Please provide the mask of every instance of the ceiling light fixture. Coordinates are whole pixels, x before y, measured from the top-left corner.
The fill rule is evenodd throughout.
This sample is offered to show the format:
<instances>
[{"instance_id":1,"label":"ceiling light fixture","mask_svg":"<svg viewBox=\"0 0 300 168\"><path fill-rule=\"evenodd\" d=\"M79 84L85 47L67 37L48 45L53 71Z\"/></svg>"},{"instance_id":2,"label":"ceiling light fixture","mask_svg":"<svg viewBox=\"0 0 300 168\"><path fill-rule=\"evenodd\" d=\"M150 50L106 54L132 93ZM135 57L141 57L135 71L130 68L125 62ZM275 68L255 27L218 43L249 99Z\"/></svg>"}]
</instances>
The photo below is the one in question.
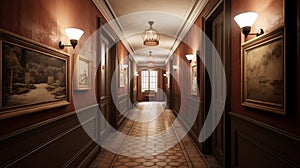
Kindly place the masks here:
<instances>
[{"instance_id":1,"label":"ceiling light fixture","mask_svg":"<svg viewBox=\"0 0 300 168\"><path fill-rule=\"evenodd\" d=\"M235 22L237 23L242 30L242 32L244 35L246 39L248 35L254 35L258 36L264 33L263 29L259 29L257 33L250 33L251 27L254 23L258 15L256 12L247 12L239 14L234 17Z\"/></svg>"},{"instance_id":2,"label":"ceiling light fixture","mask_svg":"<svg viewBox=\"0 0 300 168\"><path fill-rule=\"evenodd\" d=\"M148 67L154 67L154 62L152 61L148 61Z\"/></svg>"},{"instance_id":3,"label":"ceiling light fixture","mask_svg":"<svg viewBox=\"0 0 300 168\"><path fill-rule=\"evenodd\" d=\"M154 23L153 21L149 21L150 28L145 30L143 36L143 44L146 46L155 46L159 45L159 34L156 30L152 28L152 26Z\"/></svg>"},{"instance_id":4,"label":"ceiling light fixture","mask_svg":"<svg viewBox=\"0 0 300 168\"><path fill-rule=\"evenodd\" d=\"M70 40L70 43L72 44L66 45L62 43L64 42L60 41L59 43L59 47L60 49L64 49L64 47L70 47L72 46L74 50L76 46L78 42L78 41L81 37L83 34L85 32L80 29L74 28L67 28L66 27L65 32Z\"/></svg>"},{"instance_id":5,"label":"ceiling light fixture","mask_svg":"<svg viewBox=\"0 0 300 168\"><path fill-rule=\"evenodd\" d=\"M154 62L152 60L152 54L151 56L152 52L153 51L149 51L149 61L146 63L148 63L148 67L153 67L154 66Z\"/></svg>"}]
</instances>

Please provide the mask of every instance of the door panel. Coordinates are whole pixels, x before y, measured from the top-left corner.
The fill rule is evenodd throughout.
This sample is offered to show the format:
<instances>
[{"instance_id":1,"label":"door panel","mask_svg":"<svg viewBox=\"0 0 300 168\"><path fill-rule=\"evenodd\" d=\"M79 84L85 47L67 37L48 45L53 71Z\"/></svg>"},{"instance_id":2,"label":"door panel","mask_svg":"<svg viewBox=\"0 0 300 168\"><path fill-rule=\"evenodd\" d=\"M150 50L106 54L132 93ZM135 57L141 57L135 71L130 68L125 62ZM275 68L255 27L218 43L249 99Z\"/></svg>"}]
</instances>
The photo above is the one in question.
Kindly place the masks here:
<instances>
[{"instance_id":1,"label":"door panel","mask_svg":"<svg viewBox=\"0 0 300 168\"><path fill-rule=\"evenodd\" d=\"M221 12L212 22L212 43L214 44L216 51L211 52L214 54L212 61L212 73L217 75L213 75L215 78L212 79L212 87L215 91L212 95L212 99L214 99L216 104L212 104L213 111L219 111L224 109L216 109L217 107L221 107L223 106L217 104L225 104L224 100L223 98L225 93L226 87L226 83L219 82L222 81L226 81L225 79L216 79L221 76L223 78L225 77L223 75L219 75L217 74L222 74L222 68L224 67L215 66L219 64L216 63L218 58L219 57L224 64L225 59L224 52L224 29L223 12ZM223 114L218 125L215 130L213 134L212 151L214 157L218 160L221 165L224 165L224 153L225 131L224 112Z\"/></svg>"},{"instance_id":2,"label":"door panel","mask_svg":"<svg viewBox=\"0 0 300 168\"><path fill-rule=\"evenodd\" d=\"M110 63L113 62L115 57L113 55L115 48L113 47L109 48L110 44L109 40L104 36L101 37L100 48L100 65L98 68L98 75L99 82L98 80L99 94L99 100L100 109L107 122L111 125L114 126L115 123L114 118L114 112L112 107L111 88L111 75L112 77L111 70L114 64ZM100 122L100 138L106 137L110 130L108 129L109 125L104 122Z\"/></svg>"}]
</instances>

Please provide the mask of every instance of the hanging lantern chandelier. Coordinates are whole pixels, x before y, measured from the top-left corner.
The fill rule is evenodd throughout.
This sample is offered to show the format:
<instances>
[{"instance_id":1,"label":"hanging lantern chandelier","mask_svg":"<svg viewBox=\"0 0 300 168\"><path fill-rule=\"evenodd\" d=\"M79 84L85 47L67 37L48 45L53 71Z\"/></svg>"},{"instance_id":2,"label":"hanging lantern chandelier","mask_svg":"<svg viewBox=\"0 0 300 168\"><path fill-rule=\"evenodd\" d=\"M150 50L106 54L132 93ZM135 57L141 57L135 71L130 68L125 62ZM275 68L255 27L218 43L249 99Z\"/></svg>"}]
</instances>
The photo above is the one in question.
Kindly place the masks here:
<instances>
[{"instance_id":1,"label":"hanging lantern chandelier","mask_svg":"<svg viewBox=\"0 0 300 168\"><path fill-rule=\"evenodd\" d=\"M152 59L152 54L151 56L152 52L153 51L149 51L149 59L147 63L148 63L148 67L153 67L154 65L154 63Z\"/></svg>"},{"instance_id":2,"label":"hanging lantern chandelier","mask_svg":"<svg viewBox=\"0 0 300 168\"><path fill-rule=\"evenodd\" d=\"M154 23L153 21L149 21L150 28L145 30L143 36L143 42L144 40L143 44L146 46L155 46L159 45L159 34L156 30L152 28L152 26Z\"/></svg>"}]
</instances>

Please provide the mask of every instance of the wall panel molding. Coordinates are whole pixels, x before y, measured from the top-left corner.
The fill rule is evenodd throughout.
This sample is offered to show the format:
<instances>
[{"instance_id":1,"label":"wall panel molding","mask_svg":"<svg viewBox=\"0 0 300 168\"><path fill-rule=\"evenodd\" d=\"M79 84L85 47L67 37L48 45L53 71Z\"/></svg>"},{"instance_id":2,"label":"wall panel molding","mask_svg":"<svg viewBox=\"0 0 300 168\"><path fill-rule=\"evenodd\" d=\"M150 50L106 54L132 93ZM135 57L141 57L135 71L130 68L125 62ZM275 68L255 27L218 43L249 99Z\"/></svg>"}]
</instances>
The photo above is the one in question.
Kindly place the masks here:
<instances>
[{"instance_id":1,"label":"wall panel molding","mask_svg":"<svg viewBox=\"0 0 300 168\"><path fill-rule=\"evenodd\" d=\"M257 166L261 167L265 166L272 167L272 165L276 167L300 167L299 153L300 149L300 137L298 136L277 128L244 116L231 112L230 115L232 125L231 130L231 144L232 156L231 167L250 167L252 166L257 167Z\"/></svg>"},{"instance_id":2,"label":"wall panel molding","mask_svg":"<svg viewBox=\"0 0 300 168\"><path fill-rule=\"evenodd\" d=\"M119 127L124 120L125 119L124 115L127 115L129 110L129 106L128 102L130 101L128 94L121 94L123 95L119 95L118 98L118 109L123 111L119 111L117 114L117 126Z\"/></svg>"},{"instance_id":3,"label":"wall panel molding","mask_svg":"<svg viewBox=\"0 0 300 168\"><path fill-rule=\"evenodd\" d=\"M61 167L88 167L93 160L94 162L95 156L96 156L99 154L100 150L100 146L95 144L95 143L92 139L88 144L83 147L79 152L67 162Z\"/></svg>"},{"instance_id":4,"label":"wall panel molding","mask_svg":"<svg viewBox=\"0 0 300 168\"><path fill-rule=\"evenodd\" d=\"M174 93L174 96L172 102L174 102L174 111L176 114L177 115L180 110L181 106L180 108L181 102L181 95L176 93Z\"/></svg>"},{"instance_id":5,"label":"wall panel molding","mask_svg":"<svg viewBox=\"0 0 300 168\"><path fill-rule=\"evenodd\" d=\"M0 155L1 159L0 163L0 167L23 166L30 166L57 167L75 165L85 165L90 164L92 160L96 157L100 150L100 147L87 135L78 119L75 111L53 118L15 131L1 136L0 141L1 154ZM91 126L96 130L97 122L96 114L97 114L96 108L94 108L99 106L97 104L78 110L78 114L87 114L87 116L81 124ZM96 139L96 131L93 133Z\"/></svg>"}]
</instances>

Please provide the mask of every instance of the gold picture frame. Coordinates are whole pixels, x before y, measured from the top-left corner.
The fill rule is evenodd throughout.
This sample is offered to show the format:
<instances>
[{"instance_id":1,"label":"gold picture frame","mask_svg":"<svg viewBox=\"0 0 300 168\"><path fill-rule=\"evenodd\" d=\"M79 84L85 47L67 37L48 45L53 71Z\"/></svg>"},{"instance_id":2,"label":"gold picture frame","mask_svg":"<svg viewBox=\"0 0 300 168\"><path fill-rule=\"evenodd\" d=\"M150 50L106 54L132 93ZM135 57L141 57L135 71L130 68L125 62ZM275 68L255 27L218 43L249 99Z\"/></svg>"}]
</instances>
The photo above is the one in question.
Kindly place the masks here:
<instances>
[{"instance_id":1,"label":"gold picture frame","mask_svg":"<svg viewBox=\"0 0 300 168\"><path fill-rule=\"evenodd\" d=\"M12 33L2 29L0 29L0 62L1 66L0 71L0 78L1 82L0 93L1 94L0 101L0 119L3 119L26 114L63 106L70 104L70 58L68 54L38 43L18 35Z\"/></svg>"},{"instance_id":2,"label":"gold picture frame","mask_svg":"<svg viewBox=\"0 0 300 168\"><path fill-rule=\"evenodd\" d=\"M253 39L246 42L242 44L241 57L241 66L242 75L241 79L242 89L242 105L246 107L254 108L279 114L286 115L286 72L285 39L284 27L283 26L274 30L269 33Z\"/></svg>"}]
</instances>

